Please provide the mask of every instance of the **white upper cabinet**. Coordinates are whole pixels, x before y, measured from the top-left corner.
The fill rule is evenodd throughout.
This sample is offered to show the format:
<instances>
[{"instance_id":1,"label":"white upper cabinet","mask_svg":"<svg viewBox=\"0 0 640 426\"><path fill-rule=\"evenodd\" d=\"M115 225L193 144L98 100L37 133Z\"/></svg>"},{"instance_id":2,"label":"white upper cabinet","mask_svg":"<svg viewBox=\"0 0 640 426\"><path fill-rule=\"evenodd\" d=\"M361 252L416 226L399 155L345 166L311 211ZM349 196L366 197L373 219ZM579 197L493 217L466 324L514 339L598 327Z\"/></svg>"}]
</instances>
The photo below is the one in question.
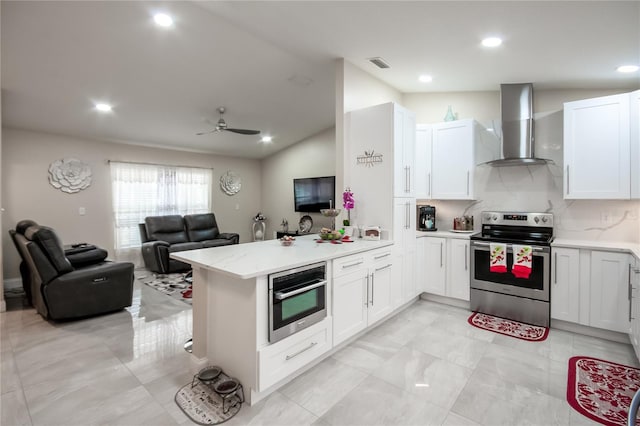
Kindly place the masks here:
<instances>
[{"instance_id":1,"label":"white upper cabinet","mask_svg":"<svg viewBox=\"0 0 640 426\"><path fill-rule=\"evenodd\" d=\"M431 199L431 194L432 159L432 134L430 125L418 124L416 128L415 166L415 196L419 199Z\"/></svg>"},{"instance_id":2,"label":"white upper cabinet","mask_svg":"<svg viewBox=\"0 0 640 426\"><path fill-rule=\"evenodd\" d=\"M469 200L474 199L474 177L476 165L496 159L499 154L499 142L494 133L489 132L472 119L467 119L428 125L416 125L416 180L416 197L422 199L459 200Z\"/></svg>"},{"instance_id":3,"label":"white upper cabinet","mask_svg":"<svg viewBox=\"0 0 640 426\"><path fill-rule=\"evenodd\" d=\"M415 145L416 131L415 114L408 110L396 104L393 104L394 136L393 134L394 152L394 197L415 197Z\"/></svg>"},{"instance_id":4,"label":"white upper cabinet","mask_svg":"<svg viewBox=\"0 0 640 426\"><path fill-rule=\"evenodd\" d=\"M630 121L635 121L634 126L638 126L638 116L631 120L629 104L631 98L630 93L564 103L564 199L631 199L631 168Z\"/></svg>"}]
</instances>

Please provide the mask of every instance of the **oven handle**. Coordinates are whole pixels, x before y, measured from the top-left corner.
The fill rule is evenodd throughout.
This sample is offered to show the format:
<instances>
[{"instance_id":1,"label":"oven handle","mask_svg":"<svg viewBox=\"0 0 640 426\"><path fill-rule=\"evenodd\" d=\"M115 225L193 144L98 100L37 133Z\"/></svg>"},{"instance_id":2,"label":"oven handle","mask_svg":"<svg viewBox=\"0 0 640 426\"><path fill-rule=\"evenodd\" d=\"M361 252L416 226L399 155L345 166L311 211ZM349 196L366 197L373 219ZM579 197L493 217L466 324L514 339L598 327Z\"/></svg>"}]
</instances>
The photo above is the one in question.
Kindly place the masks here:
<instances>
[{"instance_id":1,"label":"oven handle","mask_svg":"<svg viewBox=\"0 0 640 426\"><path fill-rule=\"evenodd\" d=\"M471 247L489 247L491 243L472 241L471 245L473 246ZM530 246L532 247L532 251L536 252L550 252L550 248L546 247ZM505 244L507 250L512 250L512 244ZM525 245L527 244L523 244L521 245Z\"/></svg>"},{"instance_id":2,"label":"oven handle","mask_svg":"<svg viewBox=\"0 0 640 426\"><path fill-rule=\"evenodd\" d=\"M275 299L282 300L305 292L319 287L324 286L328 283L324 280L309 286L304 287L299 289L284 293L282 292L275 292L274 295Z\"/></svg>"}]
</instances>

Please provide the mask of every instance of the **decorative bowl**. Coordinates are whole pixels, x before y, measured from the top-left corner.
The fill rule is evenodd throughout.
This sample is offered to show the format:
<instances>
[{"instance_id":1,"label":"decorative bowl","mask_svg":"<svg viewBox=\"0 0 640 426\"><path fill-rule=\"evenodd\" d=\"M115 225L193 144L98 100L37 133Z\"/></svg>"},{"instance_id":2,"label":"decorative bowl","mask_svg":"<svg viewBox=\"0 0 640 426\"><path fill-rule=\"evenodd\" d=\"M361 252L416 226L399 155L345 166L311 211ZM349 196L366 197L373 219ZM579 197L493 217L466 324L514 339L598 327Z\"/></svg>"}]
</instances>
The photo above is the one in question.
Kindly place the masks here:
<instances>
[{"instance_id":1,"label":"decorative bowl","mask_svg":"<svg viewBox=\"0 0 640 426\"><path fill-rule=\"evenodd\" d=\"M319 235L322 240L329 240L340 239L342 236L338 234L332 233L320 233Z\"/></svg>"},{"instance_id":2,"label":"decorative bowl","mask_svg":"<svg viewBox=\"0 0 640 426\"><path fill-rule=\"evenodd\" d=\"M282 238L278 241L280 241L281 245L286 247L290 246L294 243L295 239L295 238L286 239Z\"/></svg>"},{"instance_id":3,"label":"decorative bowl","mask_svg":"<svg viewBox=\"0 0 640 426\"><path fill-rule=\"evenodd\" d=\"M323 216L328 217L335 217L339 215L341 211L341 209L335 209L331 208L333 209L321 209L320 212Z\"/></svg>"}]
</instances>

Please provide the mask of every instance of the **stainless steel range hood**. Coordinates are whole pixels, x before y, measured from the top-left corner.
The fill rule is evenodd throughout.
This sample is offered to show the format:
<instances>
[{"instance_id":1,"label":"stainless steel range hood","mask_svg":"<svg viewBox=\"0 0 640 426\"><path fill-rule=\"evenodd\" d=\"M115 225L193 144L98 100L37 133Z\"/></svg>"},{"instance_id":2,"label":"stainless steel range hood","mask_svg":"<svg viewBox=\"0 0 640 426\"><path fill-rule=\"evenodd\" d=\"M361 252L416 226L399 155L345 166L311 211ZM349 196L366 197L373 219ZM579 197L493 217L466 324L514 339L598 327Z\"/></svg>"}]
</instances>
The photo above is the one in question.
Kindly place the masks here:
<instances>
[{"instance_id":1,"label":"stainless steel range hood","mask_svg":"<svg viewBox=\"0 0 640 426\"><path fill-rule=\"evenodd\" d=\"M533 86L531 82L521 84L501 84L501 110L502 128L501 159L492 161L485 164L497 167L502 166L535 165L552 163L552 161L535 157L534 148L533 92Z\"/></svg>"}]
</instances>

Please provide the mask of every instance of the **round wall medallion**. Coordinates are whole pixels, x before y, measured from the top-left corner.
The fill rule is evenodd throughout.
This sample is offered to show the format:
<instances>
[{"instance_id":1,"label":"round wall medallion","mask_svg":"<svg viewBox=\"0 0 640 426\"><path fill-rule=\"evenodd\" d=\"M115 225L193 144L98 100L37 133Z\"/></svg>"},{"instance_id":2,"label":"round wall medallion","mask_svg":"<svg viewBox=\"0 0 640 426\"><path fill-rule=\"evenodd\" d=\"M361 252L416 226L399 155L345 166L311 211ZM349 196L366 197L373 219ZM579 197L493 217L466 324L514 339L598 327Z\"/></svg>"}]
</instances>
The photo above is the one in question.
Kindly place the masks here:
<instances>
[{"instance_id":1,"label":"round wall medallion","mask_svg":"<svg viewBox=\"0 0 640 426\"><path fill-rule=\"evenodd\" d=\"M241 187L241 178L237 175L230 171L228 171L220 177L220 186L223 191L228 195L234 195L240 191Z\"/></svg>"},{"instance_id":2,"label":"round wall medallion","mask_svg":"<svg viewBox=\"0 0 640 426\"><path fill-rule=\"evenodd\" d=\"M90 186L92 178L92 173L89 165L75 158L63 158L65 159L57 160L50 164L49 171L49 181L52 186L66 193L76 193Z\"/></svg>"}]
</instances>

